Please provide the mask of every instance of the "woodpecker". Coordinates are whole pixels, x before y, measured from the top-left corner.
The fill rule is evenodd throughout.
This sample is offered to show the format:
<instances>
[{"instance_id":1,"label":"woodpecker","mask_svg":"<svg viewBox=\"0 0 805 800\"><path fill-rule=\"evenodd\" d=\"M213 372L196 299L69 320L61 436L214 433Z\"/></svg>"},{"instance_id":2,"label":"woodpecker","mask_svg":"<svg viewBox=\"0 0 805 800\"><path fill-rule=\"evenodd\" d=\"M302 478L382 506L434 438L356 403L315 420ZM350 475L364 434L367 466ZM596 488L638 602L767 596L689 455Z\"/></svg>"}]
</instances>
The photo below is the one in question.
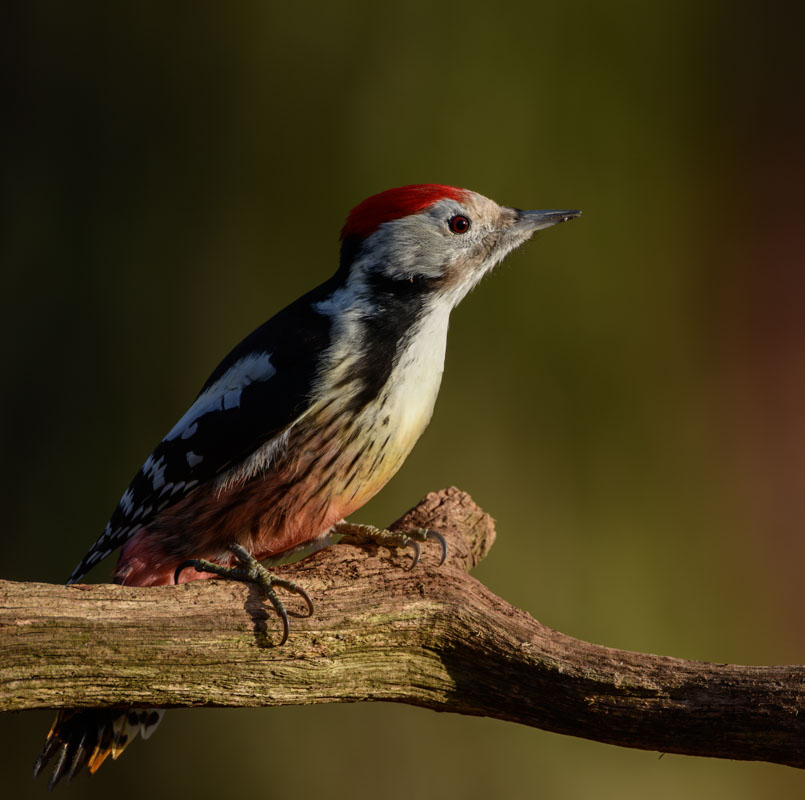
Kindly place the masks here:
<instances>
[{"instance_id":1,"label":"woodpecker","mask_svg":"<svg viewBox=\"0 0 805 800\"><path fill-rule=\"evenodd\" d=\"M418 562L421 542L436 540L446 554L444 539L435 531L392 532L344 521L372 497L394 476L429 422L441 380L450 312L494 265L538 231L579 216L576 210L525 211L501 206L474 191L427 183L391 189L365 199L351 211L341 233L340 265L334 275L275 315L238 344L213 371L193 403L148 457L123 494L104 531L68 578L71 585L118 547L122 548L113 581L129 586L156 586L219 576L259 583L283 623L282 645L288 635L288 617L276 587L301 595L313 613L312 600L300 585L273 575L260 561L272 566L292 554L304 555L334 543L362 544L370 541L394 547L411 547ZM34 770L35 776L55 757L50 787L88 767L94 773L109 754L115 758L138 732L147 739L161 719L162 710L64 710L59 712Z\"/></svg>"}]
</instances>

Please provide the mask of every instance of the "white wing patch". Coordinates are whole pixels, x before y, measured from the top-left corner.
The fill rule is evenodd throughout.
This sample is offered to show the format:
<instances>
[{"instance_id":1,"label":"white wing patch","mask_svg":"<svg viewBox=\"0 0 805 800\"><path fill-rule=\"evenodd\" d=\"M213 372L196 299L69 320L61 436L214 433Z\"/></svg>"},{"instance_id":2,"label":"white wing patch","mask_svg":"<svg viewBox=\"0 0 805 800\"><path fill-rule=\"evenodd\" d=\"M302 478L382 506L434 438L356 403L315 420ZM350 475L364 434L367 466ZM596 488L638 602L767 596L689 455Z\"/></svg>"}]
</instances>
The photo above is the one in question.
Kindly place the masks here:
<instances>
[{"instance_id":1,"label":"white wing patch","mask_svg":"<svg viewBox=\"0 0 805 800\"><path fill-rule=\"evenodd\" d=\"M271 353L264 352L246 356L237 362L209 387L203 391L188 410L167 435L164 440L168 441L178 438L187 439L193 436L197 429L197 420L206 413L218 410L227 410L239 407L243 389L255 382L268 380L277 372L271 361Z\"/></svg>"},{"instance_id":2,"label":"white wing patch","mask_svg":"<svg viewBox=\"0 0 805 800\"><path fill-rule=\"evenodd\" d=\"M74 571L68 583L74 583L90 568L107 556L136 530L149 523L152 514L160 511L172 502L174 497L186 495L200 484L198 479L186 480L188 476L183 460L192 471L205 460L203 443L196 444L192 438L199 434L199 420L207 414L240 408L243 392L250 384L269 380L277 371L271 362L272 354L265 351L247 355L236 362L202 392L184 415L162 441L175 443L157 449L146 461L120 500L112 518L90 552ZM257 450L257 454L248 459L245 468L240 465L236 468L247 474L255 473L269 464L280 443L273 440ZM232 470L224 475L233 476Z\"/></svg>"}]
</instances>

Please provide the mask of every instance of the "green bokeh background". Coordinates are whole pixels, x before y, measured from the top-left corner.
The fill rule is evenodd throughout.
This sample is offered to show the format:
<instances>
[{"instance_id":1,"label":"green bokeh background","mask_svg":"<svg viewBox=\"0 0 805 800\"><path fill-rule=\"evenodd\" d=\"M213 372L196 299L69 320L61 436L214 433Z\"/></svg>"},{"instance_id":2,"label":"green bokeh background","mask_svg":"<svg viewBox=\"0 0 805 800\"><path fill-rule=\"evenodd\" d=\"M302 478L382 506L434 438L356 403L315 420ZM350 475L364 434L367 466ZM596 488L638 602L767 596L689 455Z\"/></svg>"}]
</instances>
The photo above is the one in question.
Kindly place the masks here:
<instances>
[{"instance_id":1,"label":"green bokeh background","mask_svg":"<svg viewBox=\"0 0 805 800\"><path fill-rule=\"evenodd\" d=\"M468 187L517 207L583 208L583 220L545 233L509 258L454 314L443 387L431 427L394 481L356 519L386 524L431 490L454 484L468 491L498 522L499 541L476 574L496 592L554 628L601 644L697 659L764 664L805 662L801 576L805 545L805 320L802 12L783 6L720 2L498 3L450 3L26 3L4 10L3 76L9 115L4 125L0 313L2 358L0 496L5 513L3 578L62 582L98 533L132 474L187 405L210 370L238 339L336 268L338 230L348 209L368 194L408 182L443 182ZM149 743L136 742L120 761L60 791L63 797L275 796L488 798L802 797L805 779L792 769L630 751L502 723L395 706L172 711ZM45 712L0 717L4 796L31 797L45 793L29 774L52 714ZM109 563L92 576L107 579Z\"/></svg>"}]
</instances>

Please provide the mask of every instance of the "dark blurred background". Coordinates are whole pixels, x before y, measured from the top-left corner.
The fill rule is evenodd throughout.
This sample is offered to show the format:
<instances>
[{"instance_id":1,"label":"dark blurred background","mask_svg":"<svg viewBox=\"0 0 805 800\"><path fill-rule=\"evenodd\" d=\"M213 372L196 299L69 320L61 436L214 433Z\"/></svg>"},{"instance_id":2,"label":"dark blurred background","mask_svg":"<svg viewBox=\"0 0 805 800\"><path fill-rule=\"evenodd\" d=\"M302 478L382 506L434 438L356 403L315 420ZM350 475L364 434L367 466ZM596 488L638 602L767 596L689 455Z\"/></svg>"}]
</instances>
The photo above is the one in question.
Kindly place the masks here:
<instances>
[{"instance_id":1,"label":"dark blurred background","mask_svg":"<svg viewBox=\"0 0 805 800\"><path fill-rule=\"evenodd\" d=\"M801 578L805 547L805 237L802 13L789 7L741 2L465 3L15 3L2 10L4 104L0 314L2 359L0 492L5 518L3 578L62 582L102 528L129 478L191 400L208 373L236 340L336 268L338 230L348 209L370 193L404 183L439 182L472 188L509 205L584 209L583 220L548 232L507 260L454 314L444 384L432 425L397 478L356 518L386 524L428 492L455 483L498 519L499 541L476 575L493 589L555 629L602 644L689 658L759 664L805 663ZM802 797L804 778L792 769L629 751L507 724L388 705L171 712L149 743L136 742L121 760L61 791L62 797L212 797L259 792L268 796L501 798ZM53 715L43 712L0 717L4 796L39 797L29 772ZM108 580L112 559L91 576Z\"/></svg>"}]
</instances>

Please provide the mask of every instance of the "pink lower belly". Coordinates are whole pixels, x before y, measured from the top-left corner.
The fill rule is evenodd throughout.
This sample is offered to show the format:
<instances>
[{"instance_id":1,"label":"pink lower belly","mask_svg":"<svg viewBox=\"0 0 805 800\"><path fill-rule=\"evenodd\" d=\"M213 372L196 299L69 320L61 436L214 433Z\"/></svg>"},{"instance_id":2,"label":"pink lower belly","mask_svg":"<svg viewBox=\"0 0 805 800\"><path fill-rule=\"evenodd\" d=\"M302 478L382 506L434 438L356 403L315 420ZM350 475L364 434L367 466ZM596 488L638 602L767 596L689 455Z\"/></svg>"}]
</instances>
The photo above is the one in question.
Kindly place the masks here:
<instances>
[{"instance_id":1,"label":"pink lower belly","mask_svg":"<svg viewBox=\"0 0 805 800\"><path fill-rule=\"evenodd\" d=\"M375 452L337 450L334 442L316 451L317 441L311 441L306 452L316 454L306 461L287 465L280 471L256 476L242 483L223 489L212 483L202 486L175 505L166 509L125 544L115 574L116 581L129 585L148 586L174 583L174 571L184 560L201 558L227 565L233 560L227 546L236 541L260 559L280 554L319 537L333 525L361 507L385 485L402 459L389 452L389 458L378 460ZM214 576L188 568L179 575L180 583Z\"/></svg>"},{"instance_id":2,"label":"pink lower belly","mask_svg":"<svg viewBox=\"0 0 805 800\"><path fill-rule=\"evenodd\" d=\"M353 497L351 503L332 498L324 504L313 502L303 504L275 503L268 508L256 498L233 505L231 512L213 526L203 524L212 513L201 503L197 504L192 515L175 511L168 517L164 515L146 528L139 529L124 545L115 573L115 582L131 586L152 586L173 584L175 570L184 560L201 558L225 565L231 564L234 558L227 548L233 541L243 545L259 560L278 555L317 538L366 502ZM212 573L197 572L194 568L186 568L178 576L179 583L215 577Z\"/></svg>"}]
</instances>

